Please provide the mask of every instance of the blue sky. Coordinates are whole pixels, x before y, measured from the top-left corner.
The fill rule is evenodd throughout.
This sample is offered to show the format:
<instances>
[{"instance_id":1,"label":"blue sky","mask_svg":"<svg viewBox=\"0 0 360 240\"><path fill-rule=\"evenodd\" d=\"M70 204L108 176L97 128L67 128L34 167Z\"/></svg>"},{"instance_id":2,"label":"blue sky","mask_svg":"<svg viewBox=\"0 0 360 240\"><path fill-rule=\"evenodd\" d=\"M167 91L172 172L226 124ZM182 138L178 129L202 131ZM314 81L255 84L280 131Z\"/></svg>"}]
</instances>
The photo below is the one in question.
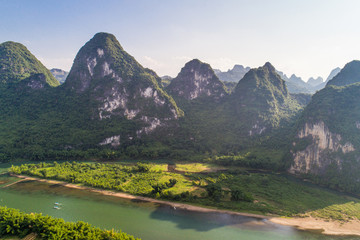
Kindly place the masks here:
<instances>
[{"instance_id":1,"label":"blue sky","mask_svg":"<svg viewBox=\"0 0 360 240\"><path fill-rule=\"evenodd\" d=\"M97 0L31 0L0 0L0 42L11 41L21 42L49 68L57 67L68 71L78 50L97 32L108 32L114 34L126 51L132 55L143 65L153 69L160 75L176 76L185 63L195 57L210 64L214 68L226 70L236 64L257 67L269 60L277 69L289 74L293 73L305 79L320 76L325 78L334 67L342 67L349 61L360 58L360 32L359 28L360 18L360 1L354 0L204 0Z\"/></svg>"}]
</instances>

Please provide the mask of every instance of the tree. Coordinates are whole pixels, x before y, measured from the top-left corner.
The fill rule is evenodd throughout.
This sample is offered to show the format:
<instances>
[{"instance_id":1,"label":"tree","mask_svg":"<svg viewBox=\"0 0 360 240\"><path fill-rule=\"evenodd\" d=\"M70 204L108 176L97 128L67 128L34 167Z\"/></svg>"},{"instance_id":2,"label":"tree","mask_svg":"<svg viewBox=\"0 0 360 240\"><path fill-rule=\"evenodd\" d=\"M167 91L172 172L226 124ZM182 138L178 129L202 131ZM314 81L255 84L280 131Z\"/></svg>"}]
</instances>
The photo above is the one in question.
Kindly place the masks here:
<instances>
[{"instance_id":1,"label":"tree","mask_svg":"<svg viewBox=\"0 0 360 240\"><path fill-rule=\"evenodd\" d=\"M208 185L207 184L206 190L208 194L209 197L214 199L216 201L220 201L220 200L222 196L222 189L220 185L218 184L212 183Z\"/></svg>"},{"instance_id":2,"label":"tree","mask_svg":"<svg viewBox=\"0 0 360 240\"><path fill-rule=\"evenodd\" d=\"M233 188L235 189L231 189L231 200L234 201L243 201L252 202L254 200L253 196L249 193L243 191L242 189L238 188Z\"/></svg>"}]
</instances>

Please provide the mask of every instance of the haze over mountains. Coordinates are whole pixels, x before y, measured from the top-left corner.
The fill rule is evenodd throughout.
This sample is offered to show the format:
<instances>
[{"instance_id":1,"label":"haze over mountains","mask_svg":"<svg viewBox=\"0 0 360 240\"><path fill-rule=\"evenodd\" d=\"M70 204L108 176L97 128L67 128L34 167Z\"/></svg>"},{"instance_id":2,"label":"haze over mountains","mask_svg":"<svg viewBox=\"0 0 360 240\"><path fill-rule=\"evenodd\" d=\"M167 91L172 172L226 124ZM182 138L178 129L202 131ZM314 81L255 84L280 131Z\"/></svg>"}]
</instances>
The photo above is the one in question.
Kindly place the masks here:
<instances>
[{"instance_id":1,"label":"haze over mountains","mask_svg":"<svg viewBox=\"0 0 360 240\"><path fill-rule=\"evenodd\" d=\"M15 158L25 158L34 160L55 159L80 159L93 158L104 159L143 158L201 159L207 157L233 165L285 171L305 175L330 186L359 194L360 174L354 170L360 167L360 115L359 96L360 66L359 61L349 62L340 72L337 68L329 75L335 75L321 91L320 85L324 84L321 78L311 79L307 84L295 75L288 77L268 62L261 67L250 69L239 65L225 73L214 71L210 65L195 59L185 64L176 78L172 79L167 87L162 87L161 78L153 71L143 67L121 47L115 36L107 33L98 33L79 50L65 83L61 85L39 61L20 43L7 42L0 45L0 106L1 110L0 129L0 159L5 162ZM230 94L220 78L235 79L243 74ZM320 90L312 96L294 93L314 92Z\"/></svg>"},{"instance_id":2,"label":"haze over mountains","mask_svg":"<svg viewBox=\"0 0 360 240\"><path fill-rule=\"evenodd\" d=\"M61 69L53 68L54 69L50 69L50 71L54 77L58 80L60 84L63 84L65 81L69 73L70 72L67 72Z\"/></svg>"},{"instance_id":3,"label":"haze over mountains","mask_svg":"<svg viewBox=\"0 0 360 240\"><path fill-rule=\"evenodd\" d=\"M288 89L290 93L307 93L312 94L321 89L325 87L326 83L336 75L340 70L340 68L334 68L331 72L327 78L325 82L324 82L323 78L319 77L315 78L311 77L305 82L302 78L297 76L293 74L289 77L281 71L276 70L277 72L286 83ZM230 88L235 86L232 84L226 82L237 82L241 80L244 76L250 69L250 67L244 67L241 65L234 65L233 69L223 72L217 69L214 70L219 79L225 83L225 85L229 86Z\"/></svg>"}]
</instances>

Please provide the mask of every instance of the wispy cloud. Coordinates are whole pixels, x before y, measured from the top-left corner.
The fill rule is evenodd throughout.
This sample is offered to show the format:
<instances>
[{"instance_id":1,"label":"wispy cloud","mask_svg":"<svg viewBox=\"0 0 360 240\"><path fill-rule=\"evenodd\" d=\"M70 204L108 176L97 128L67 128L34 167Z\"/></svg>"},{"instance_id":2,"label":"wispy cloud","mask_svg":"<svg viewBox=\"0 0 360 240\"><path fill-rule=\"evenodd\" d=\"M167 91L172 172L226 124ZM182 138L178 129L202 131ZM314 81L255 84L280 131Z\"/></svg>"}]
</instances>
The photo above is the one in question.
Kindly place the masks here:
<instances>
[{"instance_id":1,"label":"wispy cloud","mask_svg":"<svg viewBox=\"0 0 360 240\"><path fill-rule=\"evenodd\" d=\"M151 68L158 68L163 66L164 64L157 60L149 56L143 56L142 59L144 61L142 61L145 66Z\"/></svg>"},{"instance_id":2,"label":"wispy cloud","mask_svg":"<svg viewBox=\"0 0 360 240\"><path fill-rule=\"evenodd\" d=\"M225 57L219 57L221 58L216 58L206 59L204 60L212 66L212 68L219 69L223 71L230 69L236 64L243 64L241 63L236 63L236 61L232 59Z\"/></svg>"}]
</instances>

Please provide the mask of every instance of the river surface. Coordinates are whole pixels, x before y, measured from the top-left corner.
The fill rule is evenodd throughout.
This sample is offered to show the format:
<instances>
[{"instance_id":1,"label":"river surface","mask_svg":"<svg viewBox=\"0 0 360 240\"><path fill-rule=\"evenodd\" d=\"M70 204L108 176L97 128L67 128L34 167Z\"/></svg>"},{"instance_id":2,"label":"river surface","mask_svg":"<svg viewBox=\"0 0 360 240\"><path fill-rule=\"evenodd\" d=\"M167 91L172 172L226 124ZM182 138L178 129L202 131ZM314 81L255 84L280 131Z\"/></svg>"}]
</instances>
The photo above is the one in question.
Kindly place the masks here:
<instances>
[{"instance_id":1,"label":"river surface","mask_svg":"<svg viewBox=\"0 0 360 240\"><path fill-rule=\"evenodd\" d=\"M146 240L184 240L205 240L233 239L256 240L264 239L269 240L277 239L294 240L342 239L351 240L360 239L360 237L341 237L325 236L320 234L297 230L291 227L274 224L266 220L219 213L202 213L176 209L167 206L145 202L134 201L110 196L106 196L86 190L71 189L55 184L51 184L34 181L25 181L0 189L0 205L18 209L27 213L36 212L70 221L83 221L88 222L95 226L105 229L114 229L123 231ZM1 176L0 183L4 186L18 179ZM54 209L54 202L61 203L60 209Z\"/></svg>"}]
</instances>

